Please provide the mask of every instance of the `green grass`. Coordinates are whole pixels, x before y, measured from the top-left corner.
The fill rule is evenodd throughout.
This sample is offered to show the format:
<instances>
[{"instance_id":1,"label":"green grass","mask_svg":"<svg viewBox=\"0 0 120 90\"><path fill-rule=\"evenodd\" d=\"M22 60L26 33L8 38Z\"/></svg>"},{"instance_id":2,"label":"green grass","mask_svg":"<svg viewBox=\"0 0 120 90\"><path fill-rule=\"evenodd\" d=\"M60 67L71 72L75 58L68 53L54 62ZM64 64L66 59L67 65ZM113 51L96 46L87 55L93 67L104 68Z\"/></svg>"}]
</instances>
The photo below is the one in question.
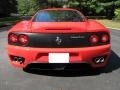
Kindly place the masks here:
<instances>
[{"instance_id":1,"label":"green grass","mask_svg":"<svg viewBox=\"0 0 120 90\"><path fill-rule=\"evenodd\" d=\"M5 26L13 25L14 24L19 21L20 21L20 18L18 17L7 17L3 18L0 18L0 27Z\"/></svg>"},{"instance_id":2,"label":"green grass","mask_svg":"<svg viewBox=\"0 0 120 90\"><path fill-rule=\"evenodd\" d=\"M104 19L102 20L96 20L107 27L115 28L119 28L120 30L120 21L116 21Z\"/></svg>"}]
</instances>

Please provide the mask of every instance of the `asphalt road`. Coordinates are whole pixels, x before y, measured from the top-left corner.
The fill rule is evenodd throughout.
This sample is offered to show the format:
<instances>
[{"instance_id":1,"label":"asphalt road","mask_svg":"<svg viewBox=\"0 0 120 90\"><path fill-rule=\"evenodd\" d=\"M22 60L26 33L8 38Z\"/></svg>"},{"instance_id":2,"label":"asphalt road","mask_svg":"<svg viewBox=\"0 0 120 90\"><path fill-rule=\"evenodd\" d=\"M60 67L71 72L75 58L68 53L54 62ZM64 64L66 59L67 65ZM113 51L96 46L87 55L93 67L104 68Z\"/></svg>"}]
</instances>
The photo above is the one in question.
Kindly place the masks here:
<instances>
[{"instance_id":1,"label":"asphalt road","mask_svg":"<svg viewBox=\"0 0 120 90\"><path fill-rule=\"evenodd\" d=\"M116 30L111 30L112 54L110 58L110 61L107 67L100 73L95 73L87 71L41 71L39 70L35 71L33 70L29 72L26 72L20 69L14 68L9 64L8 59L5 48L6 43L7 31L9 29L5 28L1 28L3 29L0 29L0 90L88 90L86 89L93 90L119 90L120 88L120 31Z\"/></svg>"}]
</instances>

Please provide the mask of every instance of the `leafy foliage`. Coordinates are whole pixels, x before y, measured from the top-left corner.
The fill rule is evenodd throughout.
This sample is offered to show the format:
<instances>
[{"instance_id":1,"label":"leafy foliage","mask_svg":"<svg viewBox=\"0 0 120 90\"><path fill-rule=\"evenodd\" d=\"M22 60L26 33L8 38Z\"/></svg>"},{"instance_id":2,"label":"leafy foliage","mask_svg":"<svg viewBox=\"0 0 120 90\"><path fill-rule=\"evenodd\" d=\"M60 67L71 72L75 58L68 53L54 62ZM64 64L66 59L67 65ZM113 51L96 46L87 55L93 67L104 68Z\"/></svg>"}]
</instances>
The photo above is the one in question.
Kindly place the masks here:
<instances>
[{"instance_id":1,"label":"leafy foliage","mask_svg":"<svg viewBox=\"0 0 120 90\"><path fill-rule=\"evenodd\" d=\"M112 18L114 15L114 10L119 7L120 7L120 0L45 0L48 6L51 5L50 7L58 7L56 6L61 7L65 6L64 5L68 7L74 8L80 10L86 15L93 16L97 15L98 16L105 16L109 18ZM42 0L38 0L40 1Z\"/></svg>"},{"instance_id":2,"label":"leafy foliage","mask_svg":"<svg viewBox=\"0 0 120 90\"><path fill-rule=\"evenodd\" d=\"M21 15L31 15L35 13L39 8L39 4L37 0L17 0L18 4L18 13Z\"/></svg>"},{"instance_id":3,"label":"leafy foliage","mask_svg":"<svg viewBox=\"0 0 120 90\"><path fill-rule=\"evenodd\" d=\"M115 19L120 20L120 8L118 9L116 9L115 12Z\"/></svg>"},{"instance_id":4,"label":"leafy foliage","mask_svg":"<svg viewBox=\"0 0 120 90\"><path fill-rule=\"evenodd\" d=\"M17 12L21 15L31 15L37 11L39 9L51 7L61 7L66 6L64 7L69 7L77 9L81 11L86 15L91 16L96 16L94 15L101 16L105 16L111 18L115 15L114 14L115 9L120 8L120 0L1 0L0 3L0 16L3 15L3 16L6 15L10 15L8 14Z\"/></svg>"}]
</instances>

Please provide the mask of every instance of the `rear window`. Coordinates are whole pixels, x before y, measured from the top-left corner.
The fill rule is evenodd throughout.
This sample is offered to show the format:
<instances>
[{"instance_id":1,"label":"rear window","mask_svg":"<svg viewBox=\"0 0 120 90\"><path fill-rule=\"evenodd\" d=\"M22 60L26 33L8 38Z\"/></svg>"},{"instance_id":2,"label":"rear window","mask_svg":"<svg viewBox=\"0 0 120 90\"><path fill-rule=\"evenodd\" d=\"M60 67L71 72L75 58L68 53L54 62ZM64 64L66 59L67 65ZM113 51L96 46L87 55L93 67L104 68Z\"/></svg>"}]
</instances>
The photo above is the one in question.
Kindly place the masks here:
<instances>
[{"instance_id":1,"label":"rear window","mask_svg":"<svg viewBox=\"0 0 120 90\"><path fill-rule=\"evenodd\" d=\"M84 21L84 18L83 20L82 15L80 15L77 11L67 10L47 10L45 11L39 11L36 15L33 20L35 22L79 22Z\"/></svg>"}]
</instances>

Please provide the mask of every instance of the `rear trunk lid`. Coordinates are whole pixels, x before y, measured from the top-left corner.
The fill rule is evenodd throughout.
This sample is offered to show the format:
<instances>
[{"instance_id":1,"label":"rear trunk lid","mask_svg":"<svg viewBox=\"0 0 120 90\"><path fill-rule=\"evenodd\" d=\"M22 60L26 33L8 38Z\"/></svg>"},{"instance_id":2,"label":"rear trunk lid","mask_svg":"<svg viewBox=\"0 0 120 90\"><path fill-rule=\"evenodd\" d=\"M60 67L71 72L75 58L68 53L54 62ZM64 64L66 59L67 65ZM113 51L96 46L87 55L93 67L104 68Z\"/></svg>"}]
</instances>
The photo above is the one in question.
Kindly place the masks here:
<instances>
[{"instance_id":1,"label":"rear trunk lid","mask_svg":"<svg viewBox=\"0 0 120 90\"><path fill-rule=\"evenodd\" d=\"M33 22L31 26L31 30L32 32L43 33L73 33L82 32L86 32L86 26L87 26L86 22Z\"/></svg>"}]
</instances>

